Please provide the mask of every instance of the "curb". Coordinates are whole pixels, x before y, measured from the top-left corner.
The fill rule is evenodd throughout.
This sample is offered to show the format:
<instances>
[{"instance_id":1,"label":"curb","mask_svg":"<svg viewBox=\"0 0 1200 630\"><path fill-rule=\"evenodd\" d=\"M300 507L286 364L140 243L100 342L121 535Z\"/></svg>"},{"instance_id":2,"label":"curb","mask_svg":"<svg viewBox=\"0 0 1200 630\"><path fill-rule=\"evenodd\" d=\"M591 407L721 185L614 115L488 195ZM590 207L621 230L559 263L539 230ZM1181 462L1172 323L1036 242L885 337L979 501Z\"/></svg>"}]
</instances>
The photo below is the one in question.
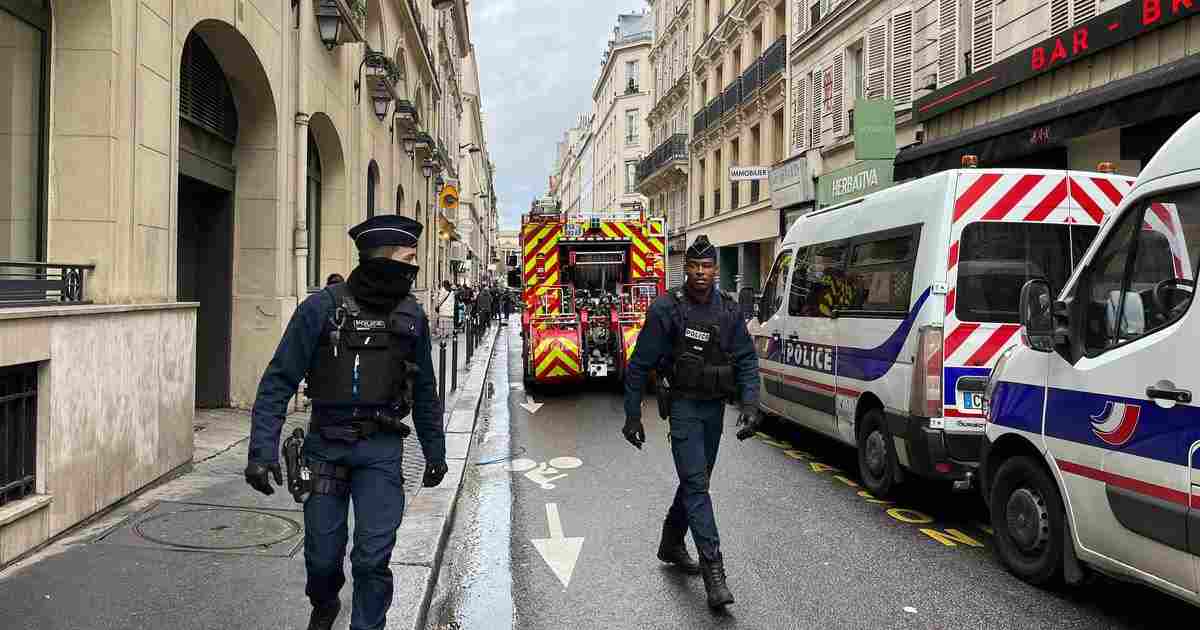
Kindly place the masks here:
<instances>
[{"instance_id":1,"label":"curb","mask_svg":"<svg viewBox=\"0 0 1200 630\"><path fill-rule=\"evenodd\" d=\"M462 490L468 457L479 409L487 386L486 381L491 366L493 352L501 327L495 326L486 334L485 342L474 350L487 358L475 363L462 387L462 391L445 424L448 473L442 485L436 488L422 488L406 506L404 519L397 533L397 545L392 555L391 566L428 570L413 621L413 630L423 630L426 626L428 612L451 528L458 499ZM388 617L400 621L399 611L394 610Z\"/></svg>"}]
</instances>

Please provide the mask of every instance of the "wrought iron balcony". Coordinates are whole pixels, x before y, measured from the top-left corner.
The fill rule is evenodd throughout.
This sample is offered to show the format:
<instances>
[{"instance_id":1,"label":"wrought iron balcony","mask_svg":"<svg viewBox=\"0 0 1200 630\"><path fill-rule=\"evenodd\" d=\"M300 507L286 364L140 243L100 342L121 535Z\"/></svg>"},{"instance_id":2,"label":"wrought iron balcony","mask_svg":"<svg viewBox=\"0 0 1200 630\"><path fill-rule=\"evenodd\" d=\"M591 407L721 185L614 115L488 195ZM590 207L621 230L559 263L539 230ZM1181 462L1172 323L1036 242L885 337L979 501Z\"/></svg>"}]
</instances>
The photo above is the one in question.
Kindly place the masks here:
<instances>
[{"instance_id":1,"label":"wrought iron balcony","mask_svg":"<svg viewBox=\"0 0 1200 630\"><path fill-rule=\"evenodd\" d=\"M686 134L674 134L656 148L637 165L637 180L639 184L656 173L666 165L675 160L687 160L688 155Z\"/></svg>"},{"instance_id":2,"label":"wrought iron balcony","mask_svg":"<svg viewBox=\"0 0 1200 630\"><path fill-rule=\"evenodd\" d=\"M741 102L742 84L742 77L735 77L724 92L722 98L723 104L722 108L724 113L734 112Z\"/></svg>"},{"instance_id":3,"label":"wrought iron balcony","mask_svg":"<svg viewBox=\"0 0 1200 630\"><path fill-rule=\"evenodd\" d=\"M706 118L709 122L710 126L719 120L724 111L723 106L723 102L721 97L716 97L710 101L706 109Z\"/></svg>"},{"instance_id":4,"label":"wrought iron balcony","mask_svg":"<svg viewBox=\"0 0 1200 630\"><path fill-rule=\"evenodd\" d=\"M95 266L82 264L77 265L33 262L0 260L0 307L41 306L64 304L89 304L85 288L85 283L88 272L94 271Z\"/></svg>"},{"instance_id":5,"label":"wrought iron balcony","mask_svg":"<svg viewBox=\"0 0 1200 630\"><path fill-rule=\"evenodd\" d=\"M763 72L762 83L765 84L775 75L783 72L786 65L786 36L781 36L769 47L762 57L763 65Z\"/></svg>"},{"instance_id":6,"label":"wrought iron balcony","mask_svg":"<svg viewBox=\"0 0 1200 630\"><path fill-rule=\"evenodd\" d=\"M702 109L693 116L693 134L697 135L704 131L707 127L706 120L706 111Z\"/></svg>"},{"instance_id":7,"label":"wrought iron balcony","mask_svg":"<svg viewBox=\"0 0 1200 630\"><path fill-rule=\"evenodd\" d=\"M760 58L750 65L741 77L742 87L742 102L746 102L752 99L757 90L761 84L762 59Z\"/></svg>"}]
</instances>

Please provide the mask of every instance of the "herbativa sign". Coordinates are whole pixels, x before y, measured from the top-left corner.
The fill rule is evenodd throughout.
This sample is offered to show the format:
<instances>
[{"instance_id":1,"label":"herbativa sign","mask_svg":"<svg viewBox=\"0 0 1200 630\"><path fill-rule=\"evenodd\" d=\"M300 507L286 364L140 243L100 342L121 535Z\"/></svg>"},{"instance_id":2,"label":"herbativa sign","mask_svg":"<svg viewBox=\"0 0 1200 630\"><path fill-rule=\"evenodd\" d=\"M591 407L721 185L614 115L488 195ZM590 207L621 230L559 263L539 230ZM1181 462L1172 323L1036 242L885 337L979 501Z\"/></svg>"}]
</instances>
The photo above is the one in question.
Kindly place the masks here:
<instances>
[{"instance_id":1,"label":"herbativa sign","mask_svg":"<svg viewBox=\"0 0 1200 630\"><path fill-rule=\"evenodd\" d=\"M818 177L817 197L819 205L831 205L851 200L890 186L893 181L893 162L889 160L866 160Z\"/></svg>"}]
</instances>

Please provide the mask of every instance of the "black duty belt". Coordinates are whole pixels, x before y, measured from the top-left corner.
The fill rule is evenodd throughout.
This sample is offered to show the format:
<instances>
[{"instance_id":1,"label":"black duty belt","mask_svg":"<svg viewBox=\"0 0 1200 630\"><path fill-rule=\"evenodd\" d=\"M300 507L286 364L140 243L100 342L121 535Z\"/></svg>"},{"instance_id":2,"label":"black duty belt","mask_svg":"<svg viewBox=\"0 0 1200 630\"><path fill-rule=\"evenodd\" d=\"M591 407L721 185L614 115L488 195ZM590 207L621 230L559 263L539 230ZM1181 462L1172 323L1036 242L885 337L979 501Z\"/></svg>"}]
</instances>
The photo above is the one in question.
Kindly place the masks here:
<instances>
[{"instance_id":1,"label":"black duty belt","mask_svg":"<svg viewBox=\"0 0 1200 630\"><path fill-rule=\"evenodd\" d=\"M368 439L377 434L384 433L397 433L403 438L407 437L411 430L407 425L397 422L398 430L394 430L375 420L351 420L347 422L332 424L318 424L317 429L323 438L345 441L357 441L363 439Z\"/></svg>"}]
</instances>

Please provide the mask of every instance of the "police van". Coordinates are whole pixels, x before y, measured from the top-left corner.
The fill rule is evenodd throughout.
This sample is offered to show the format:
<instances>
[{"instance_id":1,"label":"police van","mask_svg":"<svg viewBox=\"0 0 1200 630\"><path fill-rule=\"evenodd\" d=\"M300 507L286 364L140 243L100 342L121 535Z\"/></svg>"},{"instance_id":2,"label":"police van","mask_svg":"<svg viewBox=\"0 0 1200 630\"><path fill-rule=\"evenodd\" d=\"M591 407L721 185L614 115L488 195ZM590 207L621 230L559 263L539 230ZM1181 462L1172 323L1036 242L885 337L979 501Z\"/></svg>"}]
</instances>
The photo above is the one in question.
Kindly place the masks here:
<instances>
[{"instance_id":1,"label":"police van","mask_svg":"<svg viewBox=\"0 0 1200 630\"><path fill-rule=\"evenodd\" d=\"M760 360L763 410L857 447L860 472L866 487L877 496L887 495L908 471L920 476L953 481L960 490L973 486L983 434L982 386L968 392L958 387L959 379L986 376L997 355L1017 341L1019 293L1028 279L1041 278L1060 288L1104 219L1131 187L1133 179L1108 173L1052 170L963 168L935 174L811 213L796 220L783 241L759 303L760 320L750 322Z\"/></svg>"},{"instance_id":2,"label":"police van","mask_svg":"<svg viewBox=\"0 0 1200 630\"><path fill-rule=\"evenodd\" d=\"M1200 413L1192 394L1200 391L1200 313L1190 312L1200 252L1200 119L1196 117L1172 136L1143 170L1129 194L1106 222L1065 287L1032 280L1023 288L1020 304L1022 341L1003 355L985 386L988 415L980 484L990 507L998 559L1013 573L1031 583L1080 582L1088 567L1113 576L1140 581L1200 605Z\"/></svg>"}]
</instances>

